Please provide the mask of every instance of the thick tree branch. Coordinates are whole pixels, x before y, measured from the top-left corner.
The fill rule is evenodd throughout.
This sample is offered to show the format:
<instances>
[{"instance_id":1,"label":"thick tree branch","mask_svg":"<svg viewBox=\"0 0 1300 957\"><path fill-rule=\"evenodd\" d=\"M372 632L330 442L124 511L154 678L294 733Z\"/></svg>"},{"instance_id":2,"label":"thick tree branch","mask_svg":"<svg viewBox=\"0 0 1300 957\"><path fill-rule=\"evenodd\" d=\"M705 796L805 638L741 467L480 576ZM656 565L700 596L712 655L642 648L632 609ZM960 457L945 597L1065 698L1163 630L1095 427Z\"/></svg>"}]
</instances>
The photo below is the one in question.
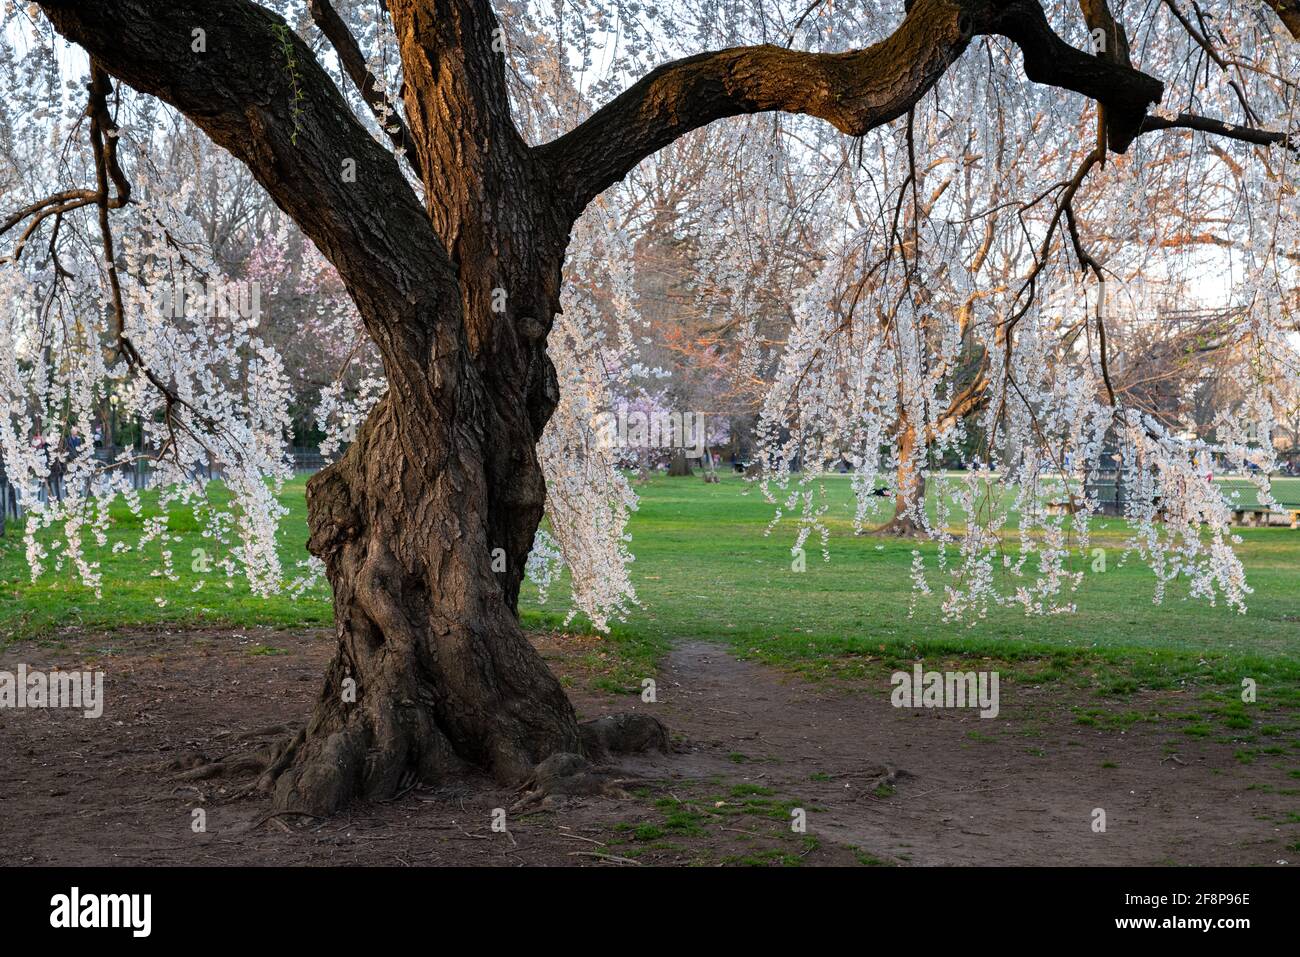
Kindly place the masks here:
<instances>
[{"instance_id":1,"label":"thick tree branch","mask_svg":"<svg viewBox=\"0 0 1300 957\"><path fill-rule=\"evenodd\" d=\"M1124 65L1089 55L1068 45L1053 32L1036 0L915 0L899 28L884 41L862 50L839 54L797 52L769 45L735 48L681 59L654 70L569 133L537 149L537 156L549 166L567 214L575 217L595 195L627 173L639 161L689 131L724 117L776 110L807 114L827 120L846 134L861 135L902 115L929 91L977 33L1007 36L1021 48L1028 78L1081 93L1108 107L1112 150L1123 152L1136 134L1150 104L1159 101L1164 87L1159 81Z\"/></svg>"},{"instance_id":2,"label":"thick tree branch","mask_svg":"<svg viewBox=\"0 0 1300 957\"><path fill-rule=\"evenodd\" d=\"M480 229L481 210L488 197L507 195L527 169L528 150L511 117L503 54L493 41L497 20L488 0L388 0L403 67L403 78L410 130L421 155L429 212L436 230L455 256L478 258L486 255L494 240L489 236L465 236ZM469 244L463 252L454 248L463 241Z\"/></svg>"},{"instance_id":3,"label":"thick tree branch","mask_svg":"<svg viewBox=\"0 0 1300 957\"><path fill-rule=\"evenodd\" d=\"M1106 0L1079 0L1080 8L1091 35L1096 55L1111 62L1126 66L1131 66L1129 41L1123 26L1115 19ZM1100 111L1101 129L1108 137L1116 132L1123 136L1123 131L1111 131L1104 106Z\"/></svg>"},{"instance_id":4,"label":"thick tree branch","mask_svg":"<svg viewBox=\"0 0 1300 957\"><path fill-rule=\"evenodd\" d=\"M1105 109L1107 116L1108 146L1112 152L1124 153L1138 133L1149 106L1160 101L1165 86L1162 82L1125 64L1090 55L1072 47L1054 32L1037 0L992 0L988 26L977 32L1004 36L1016 43L1023 55L1026 76L1032 81L1077 92L1095 101Z\"/></svg>"},{"instance_id":5,"label":"thick tree branch","mask_svg":"<svg viewBox=\"0 0 1300 957\"><path fill-rule=\"evenodd\" d=\"M142 92L159 97L186 115L217 143L245 162L257 180L336 266L385 357L411 369L412 361L427 362L439 307L457 299L454 273L422 207L388 151L363 127L306 46L278 16L246 0L46 0L40 4L58 32L86 49L108 72ZM390 379L399 370L390 362Z\"/></svg>"},{"instance_id":6,"label":"thick tree branch","mask_svg":"<svg viewBox=\"0 0 1300 957\"><path fill-rule=\"evenodd\" d=\"M771 111L802 113L822 118L847 134L860 135L903 114L937 81L970 41L970 23L962 19L959 6L947 0L917 0L898 30L887 39L866 49L840 54L815 54L769 45L734 48L680 59L655 69L570 132L536 150L540 159L552 168L559 196L571 216L579 213L592 198L625 175L638 162L690 131L725 117Z\"/></svg>"}]
</instances>

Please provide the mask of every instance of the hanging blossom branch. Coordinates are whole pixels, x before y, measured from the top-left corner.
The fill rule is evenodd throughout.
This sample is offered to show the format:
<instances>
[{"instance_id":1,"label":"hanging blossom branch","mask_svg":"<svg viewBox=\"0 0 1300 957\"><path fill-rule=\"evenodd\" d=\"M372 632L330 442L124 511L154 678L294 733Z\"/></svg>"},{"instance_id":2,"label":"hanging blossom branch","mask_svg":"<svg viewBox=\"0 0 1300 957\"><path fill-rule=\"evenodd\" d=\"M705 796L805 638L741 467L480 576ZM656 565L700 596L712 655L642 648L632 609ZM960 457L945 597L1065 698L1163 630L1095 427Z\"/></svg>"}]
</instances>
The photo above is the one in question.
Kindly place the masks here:
<instances>
[{"instance_id":1,"label":"hanging blossom branch","mask_svg":"<svg viewBox=\"0 0 1300 957\"><path fill-rule=\"evenodd\" d=\"M934 519L915 497L908 509L938 545L946 611L951 617L983 616L991 605L1013 603L1033 612L1070 610L1060 597L1083 579L1069 568L1071 535L1086 548L1089 517L1099 509L1095 484L1103 456L1117 455L1132 480L1125 515L1135 532L1129 543L1157 573L1157 601L1178 578L1188 580L1191 594L1243 608L1250 590L1234 553L1227 494L1206 477L1211 471L1247 468L1262 501L1269 500L1272 407L1268 396L1300 376L1291 329L1287 277L1273 272L1296 236L1296 196L1289 183L1286 155L1258 153L1258 167L1242 188L1244 204L1206 240L1240 250L1253 265L1233 290L1232 320L1217 328L1213 349L1196 351L1244 396L1239 406L1219 413L1215 440L1189 439L1160 415L1135 407L1117 373L1132 379L1132 357L1114 352L1107 285L1123 289L1117 236L1133 246L1135 261L1150 265L1165 243L1128 235L1135 189L1148 196L1162 177L1144 173L1143 165L1105 167L1106 134L1067 176L1032 194L1019 210L1031 269L1007 294L969 299L981 256L972 257L969 277L952 267L969 254L939 242L944 225L970 220L969 212L943 209L921 244L915 222L900 236L901 191L918 192L911 119L879 167L907 170L898 199L876 232L844 241L845 250L861 243L862 273L842 276L840 253L826 253L827 269L799 300L791 335L762 419L766 487L789 488L797 480L789 464L797 459L803 469L777 517L796 509L799 548L811 532L825 533L824 507L809 490L831 463L849 459L861 509L876 488L881 446L890 448L883 466L912 474L926 466L926 445L907 438L919 426L938 454L961 446L962 422L945 434L940 410L950 408L953 385L931 378L955 341L963 297L979 306L971 329L977 353L990 360L996 401L972 409L984 442L985 466L956 481L926 468L937 489ZM956 137L949 125L985 111L999 119L993 129L1031 130L1030 117L1005 115L1006 91L985 102L973 98L981 83L968 69L952 81L966 110L953 111L951 90L939 90L944 138ZM1143 118L1138 132L1186 127L1258 147L1292 145L1295 136L1185 116ZM1079 264L1098 284L1090 290L1059 274L1052 252L1064 231ZM846 277L855 302L864 286L874 290L875 309L862 317L837 309ZM904 258L903 291L922 287L926 295L900 295L888 285L886 264L893 253ZM1108 188L1118 194L1096 214L1106 226L1090 231L1080 207L1106 202ZM1019 553L1006 551L1006 532L1017 513ZM1000 183L977 177L976 195L999 196ZM1092 313L1096 316L1077 322L1069 314L1072 297ZM1000 148L986 133L978 153L998 155ZM918 551L917 588L931 589ZM997 568L1010 575L1010 594L997 585ZM1046 507L1057 500L1069 506L1053 516ZM1111 133L1104 107L1097 124ZM1084 180L1100 176L1088 196ZM1186 223L1202 213L1190 205ZM1160 321L1153 311L1139 321ZM959 539L951 528L966 523Z\"/></svg>"},{"instance_id":2,"label":"hanging blossom branch","mask_svg":"<svg viewBox=\"0 0 1300 957\"><path fill-rule=\"evenodd\" d=\"M631 394L636 368L636 346L644 331L635 303L634 260L631 243L614 197L593 206L579 222L566 270L562 310L547 339L562 397L536 448L547 480L546 520L550 530L540 529L529 562L529 577L539 586L543 599L561 564L570 570L571 618L580 610L599 631L607 631L611 620L623 620L639 602L629 572L633 560L627 524L639 501L621 467L621 450L610 443L608 434L599 428L601 418L616 411L617 402ZM608 315L591 296L591 288L603 288L611 296Z\"/></svg>"},{"instance_id":3,"label":"hanging blossom branch","mask_svg":"<svg viewBox=\"0 0 1300 957\"><path fill-rule=\"evenodd\" d=\"M228 299L229 288L190 226L164 205L136 199L122 160L123 132L109 106L114 87L101 65L92 57L85 112L95 189L56 192L64 198L24 206L33 221L0 266L0 354L0 447L8 477L28 515L25 534L28 560L34 577L48 567L74 566L84 583L98 590L102 581L99 566L86 552L87 544L107 545L112 502L121 498L140 520L141 534L133 546L119 539L113 550L158 548L157 576L176 581L168 507L177 502L190 506L211 543L203 570L224 571L228 586L241 570L257 593L278 589L281 571L274 532L283 509L275 499L279 479L286 477L287 390L279 356L252 332L258 317L251 296ZM91 440L103 409L112 404L122 419L139 423L138 448L101 463ZM65 218L93 205L98 229L98 251L60 229ZM157 490L160 513L148 514L131 472L143 458L152 462L146 486ZM44 220L51 220L47 263L33 262L22 250ZM220 470L230 493L229 500L209 500L199 465ZM63 536L52 540L40 532L61 523ZM175 297L176 289L202 289L197 298Z\"/></svg>"},{"instance_id":4,"label":"hanging blossom branch","mask_svg":"<svg viewBox=\"0 0 1300 957\"><path fill-rule=\"evenodd\" d=\"M47 217L54 216L56 230L64 215L94 203L104 211L121 208L130 201L131 187L119 164L117 129L108 111L107 100L112 88L107 76L98 66L92 63L89 101L84 115L90 119L89 132L97 177L95 189L72 189L59 191L19 209L0 222L0 237L30 217L30 221L19 237L11 254L0 258L0 263L16 263L21 257L28 242ZM115 192L109 189L110 178Z\"/></svg>"},{"instance_id":5,"label":"hanging blossom branch","mask_svg":"<svg viewBox=\"0 0 1300 957\"><path fill-rule=\"evenodd\" d=\"M418 181L423 181L423 170L417 153L412 147L413 141L404 121L393 109L375 77L367 67L364 55L347 25L329 0L310 0L309 7L314 21L334 47L345 70L399 155L404 158Z\"/></svg>"}]
</instances>

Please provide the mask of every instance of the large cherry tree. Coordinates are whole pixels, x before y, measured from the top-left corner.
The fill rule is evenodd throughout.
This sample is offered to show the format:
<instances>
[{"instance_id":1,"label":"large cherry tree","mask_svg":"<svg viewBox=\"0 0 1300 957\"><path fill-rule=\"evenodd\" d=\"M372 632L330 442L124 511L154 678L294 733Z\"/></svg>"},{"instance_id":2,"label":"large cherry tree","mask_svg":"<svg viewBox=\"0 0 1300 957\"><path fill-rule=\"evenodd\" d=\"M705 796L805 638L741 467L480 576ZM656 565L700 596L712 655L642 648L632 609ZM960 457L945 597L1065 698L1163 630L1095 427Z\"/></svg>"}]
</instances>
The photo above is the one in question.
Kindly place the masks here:
<instances>
[{"instance_id":1,"label":"large cherry tree","mask_svg":"<svg viewBox=\"0 0 1300 957\"><path fill-rule=\"evenodd\" d=\"M519 782L551 754L582 754L589 741L558 681L522 634L516 608L525 567L548 496L538 444L562 397L547 341L561 308L566 249L583 210L642 161L692 131L725 118L775 111L812 116L855 138L906 117L903 159L918 163L911 116L927 96L945 97L944 77L960 60L966 70L999 70L988 47L963 57L981 38L993 38L1023 64L1014 80L1097 115L1076 175L1055 190L1022 310L1019 300L985 341L985 352L1006 351L988 375L1003 384L987 404L992 423L1009 420L1020 387L1010 380L1015 338L1054 245L1069 236L1082 262L1090 261L1075 215L1084 178L1143 137L1195 131L1197 150L1211 137L1280 154L1288 149L1288 130L1230 118L1162 107L1166 79L1139 68L1146 59L1182 72L1185 66L1131 38L1103 0L1079 0L1074 34L1093 38L1087 49L1064 40L1037 0L912 0L889 12L898 25L872 44L813 53L777 42L698 53L657 66L611 97L547 140L531 142L513 98L504 49L516 23L502 22L489 0L388 0L386 16L400 60L401 96L393 98L328 0L312 0L309 11L355 89L343 91L304 40L277 13L247 0L44 0L38 4L57 32L90 55L96 187L20 209L13 220L44 218L69 203L96 206L107 238L109 213L131 201L108 105L116 81L170 105L238 159L336 269L383 361L387 387L341 458L308 483L310 550L323 564L333 591L338 647L309 723L294 740L276 751L262 779L279 808L326 814L356 797L389 797L412 777L432 782L481 768L504 782ZM194 422L192 404L155 375L169 415ZM1291 0L1269 0L1271 17L1300 37L1300 11ZM391 150L349 106L359 94L400 149ZM130 363L149 364L119 324L118 348ZM921 260L916 231L895 247L904 264ZM1180 40L1213 46L1204 26L1187 21ZM912 296L922 279L909 266L894 284ZM936 271L934 285L953 284L952 302L965 303L970 291ZM883 221L906 231L909 218L882 203ZM561 36L551 71L563 74L571 57ZM890 420L925 421L920 406ZM1044 133L1031 122L1021 146ZM1023 403L1031 419L1043 409L1037 400ZM115 253L105 237L109 274ZM976 535L962 549L984 547Z\"/></svg>"}]
</instances>

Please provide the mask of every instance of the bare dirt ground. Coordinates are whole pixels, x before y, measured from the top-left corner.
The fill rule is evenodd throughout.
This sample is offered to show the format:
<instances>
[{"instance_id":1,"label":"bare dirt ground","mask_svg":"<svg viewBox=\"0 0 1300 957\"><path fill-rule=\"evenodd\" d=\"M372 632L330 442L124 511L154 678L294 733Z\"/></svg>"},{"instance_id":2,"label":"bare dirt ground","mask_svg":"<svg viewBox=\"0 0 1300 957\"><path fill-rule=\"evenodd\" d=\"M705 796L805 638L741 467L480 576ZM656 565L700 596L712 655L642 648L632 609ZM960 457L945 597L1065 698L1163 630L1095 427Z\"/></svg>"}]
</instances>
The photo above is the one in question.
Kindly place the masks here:
<instances>
[{"instance_id":1,"label":"bare dirt ground","mask_svg":"<svg viewBox=\"0 0 1300 957\"><path fill-rule=\"evenodd\" d=\"M1068 688L1003 686L1001 716L983 721L973 712L894 709L887 680L850 686L814 683L732 657L720 645L679 643L657 672L657 703L591 691L594 639L537 634L536 643L566 683L582 716L647 709L670 726L678 753L625 762L643 781L625 797L592 798L524 816L507 816L508 834L492 830L493 808L509 807L518 795L481 780L447 788L414 788L388 803L359 805L330 820L269 817L265 798L231 798L242 781L178 781L168 767L197 752L212 758L244 749L267 727L293 725L307 715L333 644L328 632L243 631L70 634L55 644L16 644L0 652L0 669L101 668L106 674L104 715L96 720L65 710L0 710L0 865L293 864L444 865L853 864L1183 865L1300 863L1300 853L1287 849L1300 837L1293 755L1242 765L1230 741L1187 737L1173 721L1086 727L1076 719ZM1126 698L1123 708L1168 710L1179 695L1148 693ZM1092 830L1094 808L1106 810L1106 833ZM797 808L806 814L806 832L791 830ZM205 811L206 831L194 831L195 810Z\"/></svg>"}]
</instances>

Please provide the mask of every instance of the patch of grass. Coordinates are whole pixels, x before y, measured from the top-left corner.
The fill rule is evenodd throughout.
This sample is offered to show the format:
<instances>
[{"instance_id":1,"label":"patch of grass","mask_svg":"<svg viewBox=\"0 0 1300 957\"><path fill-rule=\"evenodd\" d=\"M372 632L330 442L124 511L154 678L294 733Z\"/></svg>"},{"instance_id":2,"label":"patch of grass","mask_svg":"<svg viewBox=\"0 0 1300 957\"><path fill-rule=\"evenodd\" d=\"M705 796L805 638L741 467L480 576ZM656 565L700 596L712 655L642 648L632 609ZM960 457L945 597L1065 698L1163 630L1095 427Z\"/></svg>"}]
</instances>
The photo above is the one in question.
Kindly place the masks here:
<instances>
[{"instance_id":1,"label":"patch of grass","mask_svg":"<svg viewBox=\"0 0 1300 957\"><path fill-rule=\"evenodd\" d=\"M275 656L284 655L288 653L287 651L262 644L258 644L250 647L247 652L250 656Z\"/></svg>"},{"instance_id":2,"label":"patch of grass","mask_svg":"<svg viewBox=\"0 0 1300 957\"><path fill-rule=\"evenodd\" d=\"M102 595L82 586L67 563L60 570L53 561L44 575L33 583L26 563L21 524L10 523L0 542L0 645L19 638L54 639L59 629L72 627L107 630L148 626L325 627L333 620L330 589L322 580L295 599L287 594L265 597L254 595L245 579L228 579L217 563L225 557L203 533L191 509L177 507L168 512L167 542L154 542L143 550L112 551L114 545L134 546L143 520L160 514L155 493L143 493L143 517L134 515L120 502L112 506L107 548L89 547L103 574ZM281 560L290 578L298 575L298 563L306 559L305 479L287 483L279 499L288 511L276 536ZM161 551L165 546L174 556L175 581L157 573L161 566ZM221 502L228 497L218 482L212 487L212 497ZM48 547L57 539L48 531L39 537Z\"/></svg>"},{"instance_id":3,"label":"patch of grass","mask_svg":"<svg viewBox=\"0 0 1300 957\"><path fill-rule=\"evenodd\" d=\"M877 857L857 847L852 848L856 860L862 866L881 867L896 866L893 862Z\"/></svg>"},{"instance_id":4,"label":"patch of grass","mask_svg":"<svg viewBox=\"0 0 1300 957\"><path fill-rule=\"evenodd\" d=\"M1035 618L997 607L975 629L942 621L941 596L912 596L910 571L913 548L933 559L931 544L853 535L848 481L832 477L825 481L830 562L809 562L804 573L791 572L788 546L793 530L783 523L765 535L773 508L730 475L717 484L658 477L636 487L643 502L630 527L637 558L633 576L645 611L614 629L614 638L655 632L720 640L738 654L795 671L808 678L887 679L892 670L908 670L919 659L929 668L942 668L947 660L969 668L971 658L982 659L980 667L1001 670L1004 680L1043 684L1067 682L1109 698L1129 698L1146 689L1194 692L1239 691L1244 675L1259 682L1262 705L1300 706L1300 623L1292 621L1294 568L1300 560L1300 535L1289 529L1242 529L1239 550L1254 592L1247 617L1172 590L1162 605L1153 605L1151 573L1135 560L1086 577L1075 614ZM1094 524L1094 545L1116 551L1122 543L1122 523L1103 519ZM1138 718L1128 713L1096 722L1119 727ZM894 612L916 598L914 614L902 617ZM1241 717L1225 716L1226 726L1241 729ZM863 575L870 575L870 591L863 590ZM533 599L526 585L525 605Z\"/></svg>"},{"instance_id":5,"label":"patch of grass","mask_svg":"<svg viewBox=\"0 0 1300 957\"><path fill-rule=\"evenodd\" d=\"M680 806L675 809L664 814L664 829L674 834L685 836L701 836L704 832L703 823L706 819L702 813L688 806Z\"/></svg>"},{"instance_id":6,"label":"patch of grass","mask_svg":"<svg viewBox=\"0 0 1300 957\"><path fill-rule=\"evenodd\" d=\"M643 823L636 826L633 830L633 836L638 841L655 841L663 837L665 832L659 827L655 825L647 823Z\"/></svg>"},{"instance_id":7,"label":"patch of grass","mask_svg":"<svg viewBox=\"0 0 1300 957\"><path fill-rule=\"evenodd\" d=\"M721 863L738 866L749 866L753 867L777 865L782 866L799 866L802 862L802 858L798 855L777 848L773 848L744 855L730 855L723 858Z\"/></svg>"},{"instance_id":8,"label":"patch of grass","mask_svg":"<svg viewBox=\"0 0 1300 957\"><path fill-rule=\"evenodd\" d=\"M744 783L731 787L731 797L762 796L773 796L775 793L772 789L754 784Z\"/></svg>"}]
</instances>

